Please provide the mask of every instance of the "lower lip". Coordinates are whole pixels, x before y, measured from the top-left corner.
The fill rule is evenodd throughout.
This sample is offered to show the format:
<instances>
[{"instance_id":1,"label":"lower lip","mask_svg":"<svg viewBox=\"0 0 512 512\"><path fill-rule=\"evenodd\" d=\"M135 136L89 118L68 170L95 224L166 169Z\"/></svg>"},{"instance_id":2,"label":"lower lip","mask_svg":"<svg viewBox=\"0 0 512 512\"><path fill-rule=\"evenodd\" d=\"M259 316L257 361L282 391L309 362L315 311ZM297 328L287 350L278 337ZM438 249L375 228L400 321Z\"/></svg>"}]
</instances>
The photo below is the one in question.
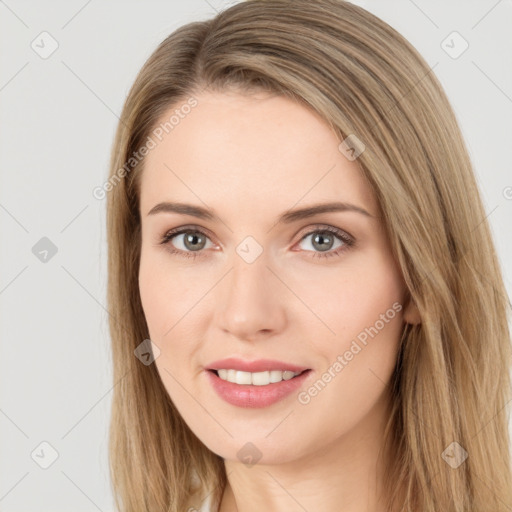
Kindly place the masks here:
<instances>
[{"instance_id":1,"label":"lower lip","mask_svg":"<svg viewBox=\"0 0 512 512\"><path fill-rule=\"evenodd\" d=\"M262 386L237 384L226 381L217 376L213 371L205 370L214 389L219 396L227 402L235 406L247 408L260 408L269 406L283 399L300 388L311 372L311 370L306 371L294 378Z\"/></svg>"}]
</instances>

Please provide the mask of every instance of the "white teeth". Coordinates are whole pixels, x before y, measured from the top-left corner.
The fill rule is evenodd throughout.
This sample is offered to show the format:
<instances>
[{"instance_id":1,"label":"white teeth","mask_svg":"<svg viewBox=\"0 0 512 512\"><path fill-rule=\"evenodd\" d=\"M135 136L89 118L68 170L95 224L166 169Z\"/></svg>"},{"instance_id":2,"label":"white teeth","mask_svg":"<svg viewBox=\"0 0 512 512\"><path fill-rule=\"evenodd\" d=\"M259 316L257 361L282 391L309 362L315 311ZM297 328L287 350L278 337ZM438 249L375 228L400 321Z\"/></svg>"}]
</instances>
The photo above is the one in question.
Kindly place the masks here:
<instances>
[{"instance_id":1,"label":"white teeth","mask_svg":"<svg viewBox=\"0 0 512 512\"><path fill-rule=\"evenodd\" d=\"M252 383L252 377L251 373L247 372L240 371L236 371L236 375L235 379L237 384L243 384L247 385Z\"/></svg>"},{"instance_id":2,"label":"white teeth","mask_svg":"<svg viewBox=\"0 0 512 512\"><path fill-rule=\"evenodd\" d=\"M262 372L251 373L247 373L245 374L249 376L249 384L258 385L265 385L269 384L270 380L268 371L264 371Z\"/></svg>"},{"instance_id":3,"label":"white teeth","mask_svg":"<svg viewBox=\"0 0 512 512\"><path fill-rule=\"evenodd\" d=\"M283 372L279 371L270 371L269 373L269 377L270 383L281 382L279 381L283 380Z\"/></svg>"},{"instance_id":4,"label":"white teeth","mask_svg":"<svg viewBox=\"0 0 512 512\"><path fill-rule=\"evenodd\" d=\"M282 371L275 370L251 373L252 372L239 371L231 369L220 369L217 370L219 377L223 380L237 384L248 385L256 385L261 386L282 381L283 380L289 380L295 376L300 374L302 372Z\"/></svg>"}]
</instances>

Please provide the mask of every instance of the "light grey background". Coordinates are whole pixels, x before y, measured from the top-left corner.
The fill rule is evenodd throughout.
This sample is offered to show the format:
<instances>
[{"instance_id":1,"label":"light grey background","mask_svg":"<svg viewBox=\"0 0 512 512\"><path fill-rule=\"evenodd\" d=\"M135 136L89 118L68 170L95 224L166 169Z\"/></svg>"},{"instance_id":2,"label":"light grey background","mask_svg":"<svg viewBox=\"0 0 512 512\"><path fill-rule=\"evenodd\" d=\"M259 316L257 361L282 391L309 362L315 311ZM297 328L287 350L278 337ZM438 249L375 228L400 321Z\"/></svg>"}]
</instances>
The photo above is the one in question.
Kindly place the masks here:
<instances>
[{"instance_id":1,"label":"light grey background","mask_svg":"<svg viewBox=\"0 0 512 512\"><path fill-rule=\"evenodd\" d=\"M0 217L2 231L0 289L2 355L0 359L1 394L0 399L0 508L1 512L113 511L107 462L107 438L112 386L105 292L106 282L105 200L95 200L91 191L105 181L113 133L125 98L138 70L160 41L179 26L190 21L209 18L229 3L211 0L177 1L64 0L48 2L0 0L0 160L1 164ZM473 159L510 295L512 274L512 183L511 160L512 122L512 0L482 0L476 1L370 0L357 2L395 27L417 47L443 84L454 107ZM37 258L32 249L45 236L56 246L57 254L48 253L46 263ZM39 465L51 462L52 450L41 442L48 442L59 456L46 470ZM457 31L470 45L458 58L453 58L463 47L463 41L451 32ZM39 56L52 49L52 38L59 46L47 59Z\"/></svg>"}]
</instances>

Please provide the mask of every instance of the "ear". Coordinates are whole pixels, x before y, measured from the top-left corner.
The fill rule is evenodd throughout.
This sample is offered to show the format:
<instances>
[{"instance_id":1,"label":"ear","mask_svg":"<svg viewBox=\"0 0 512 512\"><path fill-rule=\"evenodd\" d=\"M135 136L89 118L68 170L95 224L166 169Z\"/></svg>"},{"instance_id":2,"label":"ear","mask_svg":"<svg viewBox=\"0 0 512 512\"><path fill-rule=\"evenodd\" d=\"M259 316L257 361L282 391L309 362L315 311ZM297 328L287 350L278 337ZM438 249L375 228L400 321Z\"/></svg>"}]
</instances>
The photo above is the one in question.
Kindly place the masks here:
<instances>
[{"instance_id":1,"label":"ear","mask_svg":"<svg viewBox=\"0 0 512 512\"><path fill-rule=\"evenodd\" d=\"M408 295L404 309L403 316L405 323L416 325L421 324L421 317L418 309L412 298Z\"/></svg>"}]
</instances>

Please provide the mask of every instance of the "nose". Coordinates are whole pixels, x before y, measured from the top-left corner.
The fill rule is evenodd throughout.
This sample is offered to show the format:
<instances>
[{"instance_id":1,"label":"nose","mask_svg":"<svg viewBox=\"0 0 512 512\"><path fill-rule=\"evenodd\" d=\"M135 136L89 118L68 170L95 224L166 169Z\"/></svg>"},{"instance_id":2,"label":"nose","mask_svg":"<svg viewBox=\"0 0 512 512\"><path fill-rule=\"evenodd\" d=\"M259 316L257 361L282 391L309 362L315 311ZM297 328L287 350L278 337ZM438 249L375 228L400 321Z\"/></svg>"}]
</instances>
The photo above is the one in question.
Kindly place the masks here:
<instances>
[{"instance_id":1,"label":"nose","mask_svg":"<svg viewBox=\"0 0 512 512\"><path fill-rule=\"evenodd\" d=\"M255 261L249 264L237 255L233 260L233 265L231 270L220 285L216 299L216 321L219 328L237 338L245 340L254 340L280 332L285 328L287 319L285 303L289 299L284 286L269 267L267 259L262 255Z\"/></svg>"}]
</instances>

